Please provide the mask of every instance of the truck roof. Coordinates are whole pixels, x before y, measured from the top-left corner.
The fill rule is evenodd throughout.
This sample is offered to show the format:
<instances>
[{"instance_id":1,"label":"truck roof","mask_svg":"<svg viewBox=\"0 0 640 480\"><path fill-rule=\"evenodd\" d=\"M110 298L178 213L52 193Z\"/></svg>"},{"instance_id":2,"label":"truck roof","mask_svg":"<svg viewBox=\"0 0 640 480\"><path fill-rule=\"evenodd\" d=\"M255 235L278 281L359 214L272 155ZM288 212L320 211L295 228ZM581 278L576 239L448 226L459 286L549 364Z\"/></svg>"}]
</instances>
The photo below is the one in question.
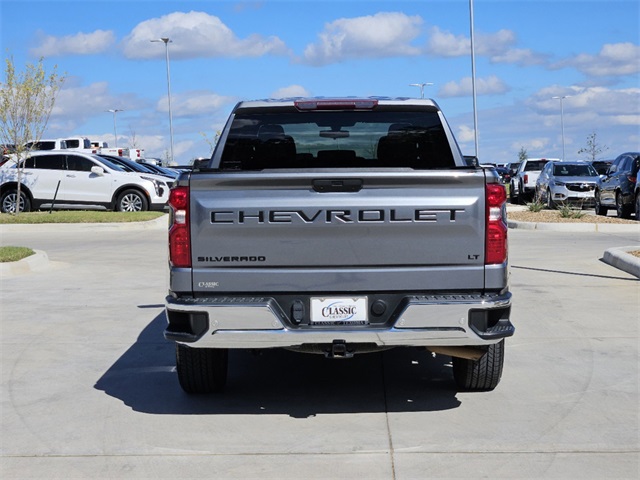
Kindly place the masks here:
<instances>
[{"instance_id":1,"label":"truck roof","mask_svg":"<svg viewBox=\"0 0 640 480\"><path fill-rule=\"evenodd\" d=\"M235 108L277 107L283 107L299 105L310 105L314 104L340 106L356 105L360 108L373 108L366 105L393 105L416 106L427 106L439 108L436 102L431 99L424 99L404 97L395 97L397 98L371 96L373 97L297 97L274 99L250 100L239 102Z\"/></svg>"}]
</instances>

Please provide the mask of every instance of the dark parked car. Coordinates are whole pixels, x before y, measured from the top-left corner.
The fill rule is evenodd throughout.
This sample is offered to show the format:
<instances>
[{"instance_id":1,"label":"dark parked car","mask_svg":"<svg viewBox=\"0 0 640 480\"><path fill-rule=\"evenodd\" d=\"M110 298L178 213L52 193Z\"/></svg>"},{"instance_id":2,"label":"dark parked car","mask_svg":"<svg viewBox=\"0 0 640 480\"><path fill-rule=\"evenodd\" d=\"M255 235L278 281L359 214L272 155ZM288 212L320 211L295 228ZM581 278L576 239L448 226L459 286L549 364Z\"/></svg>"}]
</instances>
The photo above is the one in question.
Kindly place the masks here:
<instances>
[{"instance_id":1,"label":"dark parked car","mask_svg":"<svg viewBox=\"0 0 640 480\"><path fill-rule=\"evenodd\" d=\"M605 175L601 178L595 193L595 210L597 215L606 215L609 209L615 208L619 218L630 218L635 206L634 190L640 165L640 152L628 152L620 155L616 158L608 169Z\"/></svg>"},{"instance_id":2,"label":"dark parked car","mask_svg":"<svg viewBox=\"0 0 640 480\"><path fill-rule=\"evenodd\" d=\"M599 161L595 161L591 162L592 166L595 168L599 175L605 175L608 169L611 165L613 162L613 160L601 160Z\"/></svg>"},{"instance_id":3,"label":"dark parked car","mask_svg":"<svg viewBox=\"0 0 640 480\"><path fill-rule=\"evenodd\" d=\"M178 177L164 173L160 173L146 164L142 164L134 161L127 158L113 155L98 154L97 156L106 159L119 166L125 171L130 172L134 172L146 174L160 175L167 178L172 180Z\"/></svg>"},{"instance_id":4,"label":"dark parked car","mask_svg":"<svg viewBox=\"0 0 640 480\"><path fill-rule=\"evenodd\" d=\"M179 176L179 172L173 169L164 167L152 163L142 162L138 162L146 168L151 170L157 174L166 176L175 179Z\"/></svg>"}]
</instances>

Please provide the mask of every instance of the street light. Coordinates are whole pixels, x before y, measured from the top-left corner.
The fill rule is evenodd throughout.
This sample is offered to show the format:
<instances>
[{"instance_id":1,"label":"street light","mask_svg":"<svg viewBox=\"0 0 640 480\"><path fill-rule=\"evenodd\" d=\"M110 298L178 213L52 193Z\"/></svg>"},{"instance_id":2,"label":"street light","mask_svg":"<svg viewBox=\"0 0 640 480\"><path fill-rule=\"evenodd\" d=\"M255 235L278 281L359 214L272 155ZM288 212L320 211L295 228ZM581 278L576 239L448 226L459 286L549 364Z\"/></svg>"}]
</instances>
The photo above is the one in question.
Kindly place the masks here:
<instances>
[{"instance_id":1,"label":"street light","mask_svg":"<svg viewBox=\"0 0 640 480\"><path fill-rule=\"evenodd\" d=\"M469 0L470 28L470 40L471 56L472 78L473 115L474 119L474 134L475 156L477 159L479 154L478 131L477 106L476 79L475 54L474 41L474 17L473 0Z\"/></svg>"},{"instance_id":2,"label":"street light","mask_svg":"<svg viewBox=\"0 0 640 480\"><path fill-rule=\"evenodd\" d=\"M424 87L433 85L433 83L411 83L413 84L409 84L409 86L413 86L421 88L420 89L420 93L421 97L420 98L424 99Z\"/></svg>"},{"instance_id":3,"label":"street light","mask_svg":"<svg viewBox=\"0 0 640 480\"><path fill-rule=\"evenodd\" d=\"M117 147L117 138L116 119L116 114L119 112L124 111L121 109L110 109L106 111L109 112L113 114L114 134L115 144L116 149Z\"/></svg>"},{"instance_id":4,"label":"street light","mask_svg":"<svg viewBox=\"0 0 640 480\"><path fill-rule=\"evenodd\" d=\"M559 99L560 101L561 113L561 124L562 146L562 159L564 162L565 158L565 146L564 127L564 123L563 116L564 118L563 107L563 99L568 98L572 97L567 95L565 96L555 96L551 98L554 99Z\"/></svg>"},{"instance_id":5,"label":"street light","mask_svg":"<svg viewBox=\"0 0 640 480\"><path fill-rule=\"evenodd\" d=\"M163 37L159 39L151 40L149 41L154 42L162 42L165 44L166 56L167 81L168 101L169 113L170 135L170 162L172 163L174 158L173 151L173 137L172 114L171 98L170 77L169 54L168 44L173 42L167 37Z\"/></svg>"}]
</instances>

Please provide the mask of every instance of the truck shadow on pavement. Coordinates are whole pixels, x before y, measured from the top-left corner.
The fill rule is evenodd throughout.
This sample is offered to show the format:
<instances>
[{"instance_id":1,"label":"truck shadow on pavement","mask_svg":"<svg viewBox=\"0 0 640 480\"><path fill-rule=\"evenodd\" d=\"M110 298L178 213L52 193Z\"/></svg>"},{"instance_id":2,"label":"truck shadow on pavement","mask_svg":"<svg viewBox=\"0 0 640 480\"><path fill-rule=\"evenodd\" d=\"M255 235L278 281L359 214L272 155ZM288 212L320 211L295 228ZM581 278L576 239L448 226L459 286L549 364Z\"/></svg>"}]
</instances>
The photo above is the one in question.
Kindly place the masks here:
<instances>
[{"instance_id":1,"label":"truck shadow on pavement","mask_svg":"<svg viewBox=\"0 0 640 480\"><path fill-rule=\"evenodd\" d=\"M164 340L162 333L167 321L163 311L141 333L136 342L96 381L95 388L121 401L135 411L152 414L217 415L247 415L284 414L296 418L304 418L320 414L352 413L423 412L453 409L460 405L451 370L450 358L446 356L435 356L423 349L398 348L378 353L361 354L347 360L330 360L321 355L298 353L280 349L263 350L261 354L255 354L247 350L234 350L230 352L228 381L224 394L188 395L181 390L175 370L174 343Z\"/></svg>"}]
</instances>

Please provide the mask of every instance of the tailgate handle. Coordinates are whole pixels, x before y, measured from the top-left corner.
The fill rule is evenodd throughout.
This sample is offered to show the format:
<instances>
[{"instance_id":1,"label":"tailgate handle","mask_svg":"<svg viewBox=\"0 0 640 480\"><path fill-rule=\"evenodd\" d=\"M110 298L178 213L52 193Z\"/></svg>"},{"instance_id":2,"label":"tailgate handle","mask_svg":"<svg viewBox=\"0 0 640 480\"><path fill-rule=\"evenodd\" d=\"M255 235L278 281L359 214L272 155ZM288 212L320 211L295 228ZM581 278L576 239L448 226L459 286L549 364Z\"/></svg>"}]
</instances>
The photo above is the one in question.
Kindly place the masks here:
<instances>
[{"instance_id":1,"label":"tailgate handle","mask_svg":"<svg viewBox=\"0 0 640 480\"><path fill-rule=\"evenodd\" d=\"M314 191L321 193L334 192L357 192L361 190L363 186L363 179L317 179L312 182Z\"/></svg>"}]
</instances>

